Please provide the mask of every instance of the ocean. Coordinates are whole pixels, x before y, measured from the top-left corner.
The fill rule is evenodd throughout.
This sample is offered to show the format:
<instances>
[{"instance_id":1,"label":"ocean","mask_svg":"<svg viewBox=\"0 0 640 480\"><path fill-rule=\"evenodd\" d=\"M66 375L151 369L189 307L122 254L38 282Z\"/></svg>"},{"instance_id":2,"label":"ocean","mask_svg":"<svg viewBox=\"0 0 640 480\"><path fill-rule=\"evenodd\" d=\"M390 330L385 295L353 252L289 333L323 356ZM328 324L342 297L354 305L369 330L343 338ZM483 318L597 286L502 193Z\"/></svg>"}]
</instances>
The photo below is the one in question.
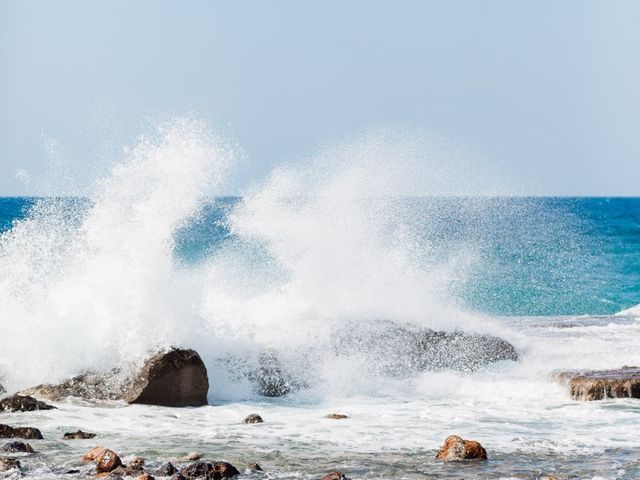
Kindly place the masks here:
<instances>
[{"instance_id":1,"label":"ocean","mask_svg":"<svg viewBox=\"0 0 640 480\"><path fill-rule=\"evenodd\" d=\"M204 359L210 377L209 406L182 409L69 399L55 404L59 409L29 413L0 413L0 423L39 427L46 439L30 441L38 453L21 459L30 479L86 478L92 467L80 465L81 454L100 444L126 456L141 455L151 467L196 450L208 459L226 460L240 468L257 461L266 473L243 473L244 478L315 479L337 469L351 478L440 479L539 479L544 475L585 479L640 479L640 403L634 399L576 402L549 374L556 369L604 369L640 364L640 198L559 198L488 196L405 196L377 188L353 171L308 185L290 172L279 172L263 185L238 198L210 195L210 186L219 180L218 165L193 142L179 142L179 156L173 144L143 148L96 183L90 195L78 197L0 198L0 382L9 393L44 382L58 382L83 371L135 364L157 349L175 346L194 348ZM437 330L495 335L515 345L520 358L467 369L389 370L377 350L343 343L337 352L328 347L346 331L368 332L382 321ZM304 386L282 397L266 398L237 368L266 352L276 356L288 371L305 377ZM434 459L438 449L451 433L482 442L489 455L487 462L441 463ZM62 441L62 433L80 428L99 434L95 440ZM252 426L241 423L248 413L259 413L266 422ZM326 419L331 412L348 415L346 420Z\"/></svg>"}]
</instances>

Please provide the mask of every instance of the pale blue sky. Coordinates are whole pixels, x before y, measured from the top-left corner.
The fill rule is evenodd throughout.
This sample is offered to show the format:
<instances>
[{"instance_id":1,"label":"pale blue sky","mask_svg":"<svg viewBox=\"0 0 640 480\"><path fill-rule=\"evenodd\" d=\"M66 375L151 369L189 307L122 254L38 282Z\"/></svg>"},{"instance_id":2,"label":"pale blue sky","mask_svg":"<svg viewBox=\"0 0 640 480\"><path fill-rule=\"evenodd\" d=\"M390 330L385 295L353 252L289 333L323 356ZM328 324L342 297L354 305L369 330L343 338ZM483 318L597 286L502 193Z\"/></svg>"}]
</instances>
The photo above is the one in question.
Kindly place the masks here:
<instances>
[{"instance_id":1,"label":"pale blue sky","mask_svg":"<svg viewBox=\"0 0 640 480\"><path fill-rule=\"evenodd\" d=\"M198 114L238 142L246 153L247 165L239 184L259 178L281 160L301 159L327 141L343 138L371 126L398 125L435 132L457 145L481 152L486 161L506 165L524 181L524 193L570 195L640 195L640 2L616 0L588 1L449 0L433 1L174 1L0 0L0 196L30 193L14 176L17 169L39 172L47 156L47 143L58 142L58 155L94 161L112 156L115 147L132 141L149 123L169 115Z\"/></svg>"}]
</instances>

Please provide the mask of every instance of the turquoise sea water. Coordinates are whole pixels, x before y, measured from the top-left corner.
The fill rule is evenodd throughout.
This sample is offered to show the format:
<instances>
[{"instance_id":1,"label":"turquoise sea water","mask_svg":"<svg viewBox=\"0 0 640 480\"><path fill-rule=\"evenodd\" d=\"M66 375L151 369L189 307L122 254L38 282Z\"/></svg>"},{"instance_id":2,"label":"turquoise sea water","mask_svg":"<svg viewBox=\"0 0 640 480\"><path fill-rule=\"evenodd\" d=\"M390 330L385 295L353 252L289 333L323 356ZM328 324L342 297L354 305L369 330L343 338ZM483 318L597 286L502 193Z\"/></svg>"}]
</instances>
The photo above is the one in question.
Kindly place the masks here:
<instances>
[{"instance_id":1,"label":"turquoise sea water","mask_svg":"<svg viewBox=\"0 0 640 480\"><path fill-rule=\"evenodd\" d=\"M512 316L609 315L640 304L640 198L412 198L396 200L397 225L393 221L387 228L393 229L407 223L418 233L418 244L414 251L416 262L428 263L451 256L461 249L471 254L472 258L462 277L453 279L450 286L456 301L470 309L491 314ZM227 214L242 201L239 197L218 198L206 204L199 214L175 233L174 257L186 264L202 262L225 245L236 240L228 225ZM27 216L36 198L0 198L0 231L9 231L13 222ZM69 201L69 209L82 209L83 202ZM245 246L247 254L255 255L260 249Z\"/></svg>"}]
</instances>

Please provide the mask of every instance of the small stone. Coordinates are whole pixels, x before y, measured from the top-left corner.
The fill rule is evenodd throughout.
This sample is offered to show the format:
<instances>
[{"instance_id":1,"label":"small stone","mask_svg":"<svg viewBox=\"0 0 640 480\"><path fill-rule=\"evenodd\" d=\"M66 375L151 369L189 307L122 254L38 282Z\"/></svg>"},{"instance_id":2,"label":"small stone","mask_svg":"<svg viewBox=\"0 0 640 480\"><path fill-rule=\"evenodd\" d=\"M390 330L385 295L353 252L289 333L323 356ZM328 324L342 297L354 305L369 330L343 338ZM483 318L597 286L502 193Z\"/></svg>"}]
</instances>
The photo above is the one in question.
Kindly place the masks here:
<instances>
[{"instance_id":1,"label":"small stone","mask_svg":"<svg viewBox=\"0 0 640 480\"><path fill-rule=\"evenodd\" d=\"M344 473L339 471L334 471L324 476L321 480L350 480L346 477Z\"/></svg>"},{"instance_id":2,"label":"small stone","mask_svg":"<svg viewBox=\"0 0 640 480\"><path fill-rule=\"evenodd\" d=\"M227 462L218 461L213 463L210 473L213 479L224 479L233 477L239 475L240 473L234 466Z\"/></svg>"},{"instance_id":3,"label":"small stone","mask_svg":"<svg viewBox=\"0 0 640 480\"><path fill-rule=\"evenodd\" d=\"M325 416L325 418L339 420L346 419L350 418L347 415L343 414L332 413Z\"/></svg>"},{"instance_id":4,"label":"small stone","mask_svg":"<svg viewBox=\"0 0 640 480\"><path fill-rule=\"evenodd\" d=\"M247 469L251 472L262 472L263 470L259 464L257 463L252 463L254 464L250 464Z\"/></svg>"},{"instance_id":5,"label":"small stone","mask_svg":"<svg viewBox=\"0 0 640 480\"><path fill-rule=\"evenodd\" d=\"M0 411L15 412L23 412L41 410L46 410L55 409L56 407L49 405L30 396L25 396L17 394L0 400Z\"/></svg>"},{"instance_id":6,"label":"small stone","mask_svg":"<svg viewBox=\"0 0 640 480\"><path fill-rule=\"evenodd\" d=\"M143 472L142 474L135 477L133 477L137 480L155 480L155 478L153 476L146 472Z\"/></svg>"},{"instance_id":7,"label":"small stone","mask_svg":"<svg viewBox=\"0 0 640 480\"><path fill-rule=\"evenodd\" d=\"M257 414L249 414L243 421L243 423L248 424L263 423L263 420L261 416Z\"/></svg>"},{"instance_id":8,"label":"small stone","mask_svg":"<svg viewBox=\"0 0 640 480\"><path fill-rule=\"evenodd\" d=\"M37 428L29 427L12 427L8 425L0 424L0 438L13 438L36 439L43 439L41 432Z\"/></svg>"},{"instance_id":9,"label":"small stone","mask_svg":"<svg viewBox=\"0 0 640 480\"><path fill-rule=\"evenodd\" d=\"M22 468L20 463L17 459L6 457L0 457L0 472L14 469L18 469Z\"/></svg>"},{"instance_id":10,"label":"small stone","mask_svg":"<svg viewBox=\"0 0 640 480\"><path fill-rule=\"evenodd\" d=\"M63 439L65 440L84 439L91 439L96 437L96 434L92 433L84 432L81 430L79 430L75 432L68 432L63 435Z\"/></svg>"},{"instance_id":11,"label":"small stone","mask_svg":"<svg viewBox=\"0 0 640 480\"><path fill-rule=\"evenodd\" d=\"M202 458L202 454L197 452L192 452L182 457L178 458L178 462L181 462L196 461Z\"/></svg>"},{"instance_id":12,"label":"small stone","mask_svg":"<svg viewBox=\"0 0 640 480\"><path fill-rule=\"evenodd\" d=\"M97 473L101 473L110 472L122 464L121 460L116 453L109 449L105 449L102 453L96 460L96 469Z\"/></svg>"},{"instance_id":13,"label":"small stone","mask_svg":"<svg viewBox=\"0 0 640 480\"><path fill-rule=\"evenodd\" d=\"M133 457L127 464L128 469L133 470L141 470L143 469L145 464L145 460L143 458L139 457Z\"/></svg>"},{"instance_id":14,"label":"small stone","mask_svg":"<svg viewBox=\"0 0 640 480\"><path fill-rule=\"evenodd\" d=\"M16 441L5 444L3 447L3 450L10 453L35 453L33 449L29 444L21 442Z\"/></svg>"},{"instance_id":15,"label":"small stone","mask_svg":"<svg viewBox=\"0 0 640 480\"><path fill-rule=\"evenodd\" d=\"M447 437L443 446L437 454L436 459L448 461L465 460L487 460L487 455L486 451L479 442L472 440L465 440L458 436L453 435L448 437Z\"/></svg>"}]
</instances>

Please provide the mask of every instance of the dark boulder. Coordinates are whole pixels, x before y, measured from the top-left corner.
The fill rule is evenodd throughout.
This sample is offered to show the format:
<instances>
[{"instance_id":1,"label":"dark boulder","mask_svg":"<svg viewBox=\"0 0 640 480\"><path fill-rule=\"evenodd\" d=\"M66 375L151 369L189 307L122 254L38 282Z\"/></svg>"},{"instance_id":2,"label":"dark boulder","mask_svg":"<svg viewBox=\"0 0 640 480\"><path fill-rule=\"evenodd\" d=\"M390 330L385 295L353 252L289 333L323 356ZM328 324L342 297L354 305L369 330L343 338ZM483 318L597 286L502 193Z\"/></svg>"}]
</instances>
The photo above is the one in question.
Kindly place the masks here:
<instances>
[{"instance_id":1,"label":"dark boulder","mask_svg":"<svg viewBox=\"0 0 640 480\"><path fill-rule=\"evenodd\" d=\"M134 379L131 386L123 397L127 402L175 407L208 405L207 396L209 385L206 367L197 352L193 350L175 349L168 352L155 355L148 360L141 371Z\"/></svg>"},{"instance_id":2,"label":"dark boulder","mask_svg":"<svg viewBox=\"0 0 640 480\"><path fill-rule=\"evenodd\" d=\"M230 478L240 474L239 472L234 466L227 462L196 462L184 468L180 473L183 476L188 479L192 479L204 477L208 479L220 480Z\"/></svg>"},{"instance_id":3,"label":"dark boulder","mask_svg":"<svg viewBox=\"0 0 640 480\"><path fill-rule=\"evenodd\" d=\"M562 384L568 387L571 398L578 400L590 401L611 398L640 398L640 367L622 367L624 368L613 370L605 370L557 371L552 373L552 378Z\"/></svg>"},{"instance_id":4,"label":"dark boulder","mask_svg":"<svg viewBox=\"0 0 640 480\"><path fill-rule=\"evenodd\" d=\"M13 438L36 439L43 439L41 432L37 428L29 427L12 427L8 425L0 424L0 438Z\"/></svg>"},{"instance_id":5,"label":"dark boulder","mask_svg":"<svg viewBox=\"0 0 640 480\"><path fill-rule=\"evenodd\" d=\"M65 440L88 439L92 439L96 437L96 433L91 433L85 432L81 430L79 430L75 432L68 432L63 435L63 439Z\"/></svg>"},{"instance_id":6,"label":"dark boulder","mask_svg":"<svg viewBox=\"0 0 640 480\"><path fill-rule=\"evenodd\" d=\"M69 396L92 400L124 400L130 403L136 403L176 407L207 405L207 394L209 386L206 368L198 353L192 350L175 348L165 352L157 353L147 360L142 367L136 371L116 369L106 372L91 372L74 377L58 385L45 384L28 389L23 392L52 400L58 400Z\"/></svg>"},{"instance_id":7,"label":"dark boulder","mask_svg":"<svg viewBox=\"0 0 640 480\"><path fill-rule=\"evenodd\" d=\"M49 405L30 396L25 396L16 394L0 400L0 411L15 412L23 412L41 410L48 410L55 409L56 407Z\"/></svg>"},{"instance_id":8,"label":"dark boulder","mask_svg":"<svg viewBox=\"0 0 640 480\"><path fill-rule=\"evenodd\" d=\"M15 441L7 443L3 447L3 451L11 453L35 453L32 447L27 443Z\"/></svg>"},{"instance_id":9,"label":"dark boulder","mask_svg":"<svg viewBox=\"0 0 640 480\"><path fill-rule=\"evenodd\" d=\"M472 440L465 440L455 434L446 438L443 446L436 455L437 460L451 461L468 460L487 460L487 455L486 451L479 442Z\"/></svg>"},{"instance_id":10,"label":"dark boulder","mask_svg":"<svg viewBox=\"0 0 640 480\"><path fill-rule=\"evenodd\" d=\"M14 469L18 469L22 468L20 463L17 459L8 457L0 457L0 472L6 471Z\"/></svg>"},{"instance_id":11,"label":"dark boulder","mask_svg":"<svg viewBox=\"0 0 640 480\"><path fill-rule=\"evenodd\" d=\"M257 414L251 414L244 418L243 423L248 424L263 423L263 420L261 416Z\"/></svg>"}]
</instances>

